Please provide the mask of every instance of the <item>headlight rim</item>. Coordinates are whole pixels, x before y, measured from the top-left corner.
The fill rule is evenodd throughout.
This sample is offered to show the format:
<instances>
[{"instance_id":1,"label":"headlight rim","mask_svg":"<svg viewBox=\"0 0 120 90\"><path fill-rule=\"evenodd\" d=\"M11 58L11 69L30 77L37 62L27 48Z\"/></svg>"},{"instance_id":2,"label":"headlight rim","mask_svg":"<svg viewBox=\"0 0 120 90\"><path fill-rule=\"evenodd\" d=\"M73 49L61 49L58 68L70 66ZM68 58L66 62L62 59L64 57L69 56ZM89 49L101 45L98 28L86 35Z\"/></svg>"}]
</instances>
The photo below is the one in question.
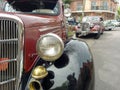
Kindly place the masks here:
<instances>
[{"instance_id":1,"label":"headlight rim","mask_svg":"<svg viewBox=\"0 0 120 90\"><path fill-rule=\"evenodd\" d=\"M64 48L64 44L62 39L57 35L53 33L50 33L43 35L37 40L36 49L37 53L40 57L41 58L44 60L49 61L55 61L63 54ZM41 40L45 37L49 37L49 36L57 39L59 42L61 50L62 51L58 52L60 53L54 56L50 56L46 58L47 57L43 55L40 51L40 49L39 44Z\"/></svg>"}]
</instances>

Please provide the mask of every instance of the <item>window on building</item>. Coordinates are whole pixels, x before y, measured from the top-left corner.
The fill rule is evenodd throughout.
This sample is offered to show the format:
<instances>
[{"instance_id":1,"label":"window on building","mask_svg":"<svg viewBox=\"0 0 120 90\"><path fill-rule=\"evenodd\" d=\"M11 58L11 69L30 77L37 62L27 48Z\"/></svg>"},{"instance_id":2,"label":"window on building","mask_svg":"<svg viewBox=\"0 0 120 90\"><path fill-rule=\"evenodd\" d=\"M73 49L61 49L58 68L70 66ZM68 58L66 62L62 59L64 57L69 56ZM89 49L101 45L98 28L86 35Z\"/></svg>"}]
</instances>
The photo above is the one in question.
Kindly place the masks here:
<instances>
[{"instance_id":1,"label":"window on building","mask_svg":"<svg viewBox=\"0 0 120 90\"><path fill-rule=\"evenodd\" d=\"M113 11L112 2L110 6L112 7L110 7L110 11Z\"/></svg>"},{"instance_id":2,"label":"window on building","mask_svg":"<svg viewBox=\"0 0 120 90\"><path fill-rule=\"evenodd\" d=\"M80 3L78 3L77 6L77 11L81 11L83 9L83 5Z\"/></svg>"},{"instance_id":3,"label":"window on building","mask_svg":"<svg viewBox=\"0 0 120 90\"><path fill-rule=\"evenodd\" d=\"M91 10L97 10L97 8L96 1L92 1L91 4Z\"/></svg>"},{"instance_id":4,"label":"window on building","mask_svg":"<svg viewBox=\"0 0 120 90\"><path fill-rule=\"evenodd\" d=\"M108 10L108 2L107 1L103 1L102 3L103 7L104 10Z\"/></svg>"}]
</instances>

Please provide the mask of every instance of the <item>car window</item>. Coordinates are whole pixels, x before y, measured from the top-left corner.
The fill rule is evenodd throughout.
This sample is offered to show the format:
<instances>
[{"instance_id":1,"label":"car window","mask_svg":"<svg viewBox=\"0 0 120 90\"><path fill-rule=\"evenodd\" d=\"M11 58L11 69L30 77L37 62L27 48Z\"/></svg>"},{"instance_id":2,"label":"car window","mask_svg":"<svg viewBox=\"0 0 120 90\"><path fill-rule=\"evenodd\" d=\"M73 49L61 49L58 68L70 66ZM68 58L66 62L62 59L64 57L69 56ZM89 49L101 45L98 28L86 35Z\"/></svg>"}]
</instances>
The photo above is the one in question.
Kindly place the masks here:
<instances>
[{"instance_id":1,"label":"car window","mask_svg":"<svg viewBox=\"0 0 120 90\"><path fill-rule=\"evenodd\" d=\"M82 23L83 22L99 22L100 20L100 18L98 17L83 17Z\"/></svg>"},{"instance_id":2,"label":"car window","mask_svg":"<svg viewBox=\"0 0 120 90\"><path fill-rule=\"evenodd\" d=\"M4 6L4 11L9 12L19 12L23 13L24 12L28 13L32 13L47 14L54 14L55 15L59 13L59 7L58 0L49 0L51 1L47 0L34 0L36 1L32 0L33 1L29 0L31 1L18 2L10 3L6 2L6 4Z\"/></svg>"}]
</instances>

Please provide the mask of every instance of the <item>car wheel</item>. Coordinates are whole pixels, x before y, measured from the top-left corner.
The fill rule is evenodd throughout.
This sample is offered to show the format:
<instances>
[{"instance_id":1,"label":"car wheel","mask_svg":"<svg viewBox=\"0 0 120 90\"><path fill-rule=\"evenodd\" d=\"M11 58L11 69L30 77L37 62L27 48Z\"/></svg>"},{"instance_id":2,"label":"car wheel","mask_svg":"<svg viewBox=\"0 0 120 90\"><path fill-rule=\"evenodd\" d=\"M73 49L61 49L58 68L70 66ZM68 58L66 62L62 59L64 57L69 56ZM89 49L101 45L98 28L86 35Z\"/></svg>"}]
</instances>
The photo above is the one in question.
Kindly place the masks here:
<instances>
[{"instance_id":1,"label":"car wheel","mask_svg":"<svg viewBox=\"0 0 120 90\"><path fill-rule=\"evenodd\" d=\"M113 29L111 28L107 29L110 31Z\"/></svg>"},{"instance_id":2,"label":"car wheel","mask_svg":"<svg viewBox=\"0 0 120 90\"><path fill-rule=\"evenodd\" d=\"M95 34L95 39L99 39L101 34L100 31L100 29L96 35Z\"/></svg>"}]
</instances>

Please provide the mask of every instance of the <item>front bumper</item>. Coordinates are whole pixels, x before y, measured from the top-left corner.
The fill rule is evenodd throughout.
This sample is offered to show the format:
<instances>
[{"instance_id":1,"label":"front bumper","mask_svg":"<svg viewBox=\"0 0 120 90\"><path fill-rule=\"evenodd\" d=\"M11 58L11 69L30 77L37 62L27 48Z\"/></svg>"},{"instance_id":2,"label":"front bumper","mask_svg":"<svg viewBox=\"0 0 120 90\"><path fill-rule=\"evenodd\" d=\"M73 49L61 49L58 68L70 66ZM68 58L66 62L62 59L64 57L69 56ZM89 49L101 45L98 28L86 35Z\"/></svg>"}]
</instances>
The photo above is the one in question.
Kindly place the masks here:
<instances>
[{"instance_id":1,"label":"front bumper","mask_svg":"<svg viewBox=\"0 0 120 90\"><path fill-rule=\"evenodd\" d=\"M93 34L91 33L95 34L99 32L97 31L77 31L76 34L80 34L77 36L85 36L89 34Z\"/></svg>"}]
</instances>

